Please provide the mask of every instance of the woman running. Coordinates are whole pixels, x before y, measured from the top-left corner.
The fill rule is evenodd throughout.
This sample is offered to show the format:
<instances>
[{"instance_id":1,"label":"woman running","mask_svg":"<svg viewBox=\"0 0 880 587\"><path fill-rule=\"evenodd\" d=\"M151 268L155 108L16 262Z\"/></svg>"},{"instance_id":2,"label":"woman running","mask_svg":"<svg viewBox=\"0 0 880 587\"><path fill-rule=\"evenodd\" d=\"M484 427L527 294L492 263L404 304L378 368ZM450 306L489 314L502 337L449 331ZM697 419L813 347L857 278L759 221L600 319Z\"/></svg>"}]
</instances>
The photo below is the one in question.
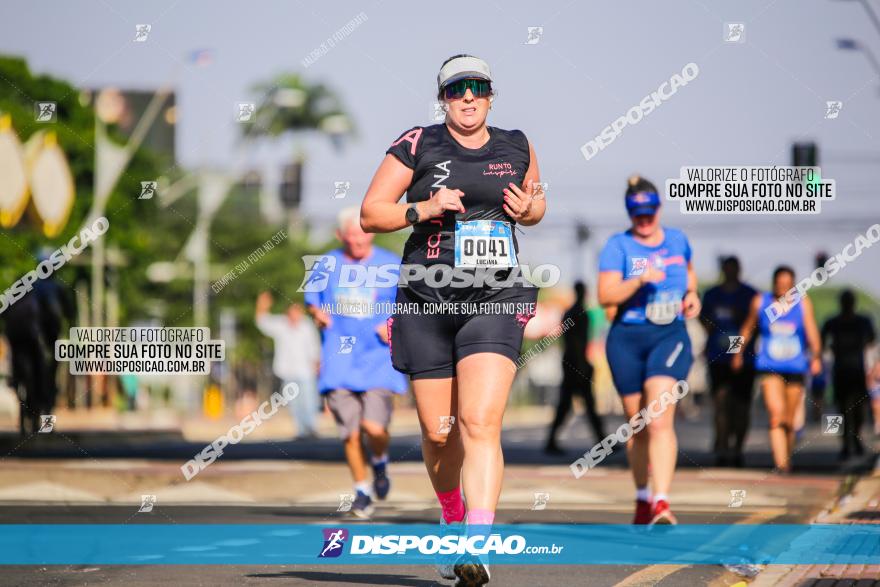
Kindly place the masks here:
<instances>
[{"instance_id":1,"label":"woman running","mask_svg":"<svg viewBox=\"0 0 880 587\"><path fill-rule=\"evenodd\" d=\"M795 285L795 273L790 267L781 266L774 270L772 292L758 293L753 299L749 315L741 328L742 343L741 348L745 348L756 331L760 338L755 365L769 418L769 436L776 470L781 473L790 473L795 436L794 422L797 409L803 401L805 375L808 370L815 375L821 371L821 342L810 299L804 296L792 305L786 295ZM737 353L732 360L734 370L742 369L743 357Z\"/></svg>"},{"instance_id":2,"label":"woman running","mask_svg":"<svg viewBox=\"0 0 880 587\"><path fill-rule=\"evenodd\" d=\"M617 309L606 342L606 352L614 383L623 403L625 416L628 421L653 402L659 402L663 394L672 392L678 381L686 379L693 360L690 342L683 319L696 317L700 311L700 301L696 291L697 282L691 261L691 248L684 232L660 225L660 199L654 184L635 175L629 179L624 201L632 223L629 229L610 237L601 253L599 262L598 299L604 307ZM636 486L636 509L633 524L675 524L676 520L670 509L668 496L677 460L677 440L674 429L674 403L664 409L627 442L627 453ZM653 475L653 501L648 486L650 464Z\"/></svg>"},{"instance_id":3,"label":"woman running","mask_svg":"<svg viewBox=\"0 0 880 587\"><path fill-rule=\"evenodd\" d=\"M467 519L468 526L492 525L504 475L500 438L502 419L521 347L524 327L533 314L538 288L506 282L518 273L515 225L532 226L542 219L545 209L535 153L523 132L487 126L486 120L493 101L493 82L487 62L469 55L456 55L443 63L438 76L438 97L446 113L445 123L407 130L392 144L373 179L362 204L361 224L369 232L391 232L414 226L404 248L401 272L409 274L407 287L398 288L397 303L419 308L419 313L399 312L389 320L392 360L397 369L411 376L422 433L422 449L427 470L442 509L441 523L455 524ZM483 585L490 579L487 565L472 557L438 569L445 578L458 578L458 585ZM438 302L490 303L492 307L438 313L428 306ZM497 279L462 287L462 277L475 277L487 268L498 268ZM405 269L409 266L428 271L421 277ZM452 272L457 276L454 281L442 280ZM406 192L406 203L397 203Z\"/></svg>"}]
</instances>

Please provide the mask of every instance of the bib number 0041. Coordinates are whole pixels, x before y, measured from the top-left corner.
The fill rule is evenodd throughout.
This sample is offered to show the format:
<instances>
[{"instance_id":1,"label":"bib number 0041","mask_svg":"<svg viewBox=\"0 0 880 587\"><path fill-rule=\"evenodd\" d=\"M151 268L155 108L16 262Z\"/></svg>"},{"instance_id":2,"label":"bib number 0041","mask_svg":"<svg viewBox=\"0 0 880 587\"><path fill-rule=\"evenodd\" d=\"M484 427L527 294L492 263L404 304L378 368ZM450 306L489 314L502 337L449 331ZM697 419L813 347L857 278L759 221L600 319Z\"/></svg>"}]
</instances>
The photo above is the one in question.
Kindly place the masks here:
<instances>
[{"instance_id":1,"label":"bib number 0041","mask_svg":"<svg viewBox=\"0 0 880 587\"><path fill-rule=\"evenodd\" d=\"M455 266L460 267L489 267L496 268L513 267L517 265L515 250L513 244L512 231L508 222L494 220L475 220L471 221L457 221L455 232Z\"/></svg>"}]
</instances>

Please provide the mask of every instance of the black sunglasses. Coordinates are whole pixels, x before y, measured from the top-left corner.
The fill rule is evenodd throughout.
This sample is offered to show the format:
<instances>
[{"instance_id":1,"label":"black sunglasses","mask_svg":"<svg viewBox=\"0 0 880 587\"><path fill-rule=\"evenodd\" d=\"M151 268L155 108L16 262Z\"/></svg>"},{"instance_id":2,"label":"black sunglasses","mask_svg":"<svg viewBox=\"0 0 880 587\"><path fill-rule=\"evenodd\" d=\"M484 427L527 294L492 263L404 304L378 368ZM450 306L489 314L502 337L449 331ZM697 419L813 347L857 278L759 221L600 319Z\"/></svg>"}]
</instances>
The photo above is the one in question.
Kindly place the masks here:
<instances>
[{"instance_id":1,"label":"black sunglasses","mask_svg":"<svg viewBox=\"0 0 880 587\"><path fill-rule=\"evenodd\" d=\"M443 94L446 99L459 99L464 97L469 88L475 98L483 98L488 97L491 93L491 82L481 79L463 79L446 85L443 89Z\"/></svg>"}]
</instances>

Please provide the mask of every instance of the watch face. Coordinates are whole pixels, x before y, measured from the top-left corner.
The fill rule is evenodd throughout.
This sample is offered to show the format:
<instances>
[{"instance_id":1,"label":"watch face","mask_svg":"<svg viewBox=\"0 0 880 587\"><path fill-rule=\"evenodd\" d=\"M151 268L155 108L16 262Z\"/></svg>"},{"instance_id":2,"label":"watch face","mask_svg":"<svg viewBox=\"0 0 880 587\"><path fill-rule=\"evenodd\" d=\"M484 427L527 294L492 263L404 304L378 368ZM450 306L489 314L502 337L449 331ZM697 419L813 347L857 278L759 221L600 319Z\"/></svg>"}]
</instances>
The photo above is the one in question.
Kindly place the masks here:
<instances>
[{"instance_id":1,"label":"watch face","mask_svg":"<svg viewBox=\"0 0 880 587\"><path fill-rule=\"evenodd\" d=\"M416 209L411 207L406 210L406 218L412 225L418 221L418 213Z\"/></svg>"}]
</instances>

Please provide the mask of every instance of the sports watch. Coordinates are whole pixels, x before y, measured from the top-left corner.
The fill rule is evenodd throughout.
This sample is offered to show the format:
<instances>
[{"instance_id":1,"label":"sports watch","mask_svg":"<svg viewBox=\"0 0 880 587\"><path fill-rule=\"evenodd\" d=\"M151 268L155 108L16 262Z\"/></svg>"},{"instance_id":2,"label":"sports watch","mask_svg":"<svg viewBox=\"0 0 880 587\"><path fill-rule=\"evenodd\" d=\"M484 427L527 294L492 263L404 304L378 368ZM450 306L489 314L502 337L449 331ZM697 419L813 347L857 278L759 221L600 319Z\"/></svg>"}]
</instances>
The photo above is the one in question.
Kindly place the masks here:
<instances>
[{"instance_id":1,"label":"sports watch","mask_svg":"<svg viewBox=\"0 0 880 587\"><path fill-rule=\"evenodd\" d=\"M412 203L407 209L405 215L406 220L411 224L415 224L419 222L419 215L418 211L416 207L416 203Z\"/></svg>"}]
</instances>

